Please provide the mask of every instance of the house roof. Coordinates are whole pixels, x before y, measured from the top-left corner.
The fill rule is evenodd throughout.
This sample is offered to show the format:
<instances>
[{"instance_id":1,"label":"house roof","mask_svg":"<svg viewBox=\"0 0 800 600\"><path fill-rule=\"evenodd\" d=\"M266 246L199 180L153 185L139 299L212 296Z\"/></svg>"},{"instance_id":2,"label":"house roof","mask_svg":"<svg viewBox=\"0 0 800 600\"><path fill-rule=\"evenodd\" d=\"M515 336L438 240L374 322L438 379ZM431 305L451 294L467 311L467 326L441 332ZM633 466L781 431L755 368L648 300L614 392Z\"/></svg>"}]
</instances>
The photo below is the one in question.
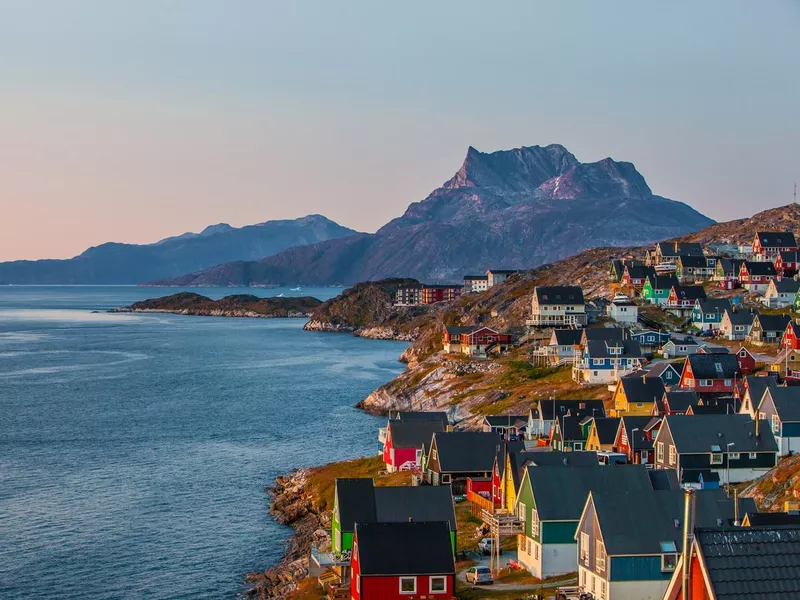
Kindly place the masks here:
<instances>
[{"instance_id":1,"label":"house roof","mask_svg":"<svg viewBox=\"0 0 800 600\"><path fill-rule=\"evenodd\" d=\"M508 275L512 274L517 273L517 270L512 270L494 269L491 269L487 270L487 275L488 273L495 274L503 274Z\"/></svg>"},{"instance_id":2,"label":"house roof","mask_svg":"<svg viewBox=\"0 0 800 600\"><path fill-rule=\"evenodd\" d=\"M687 357L688 364L691 368L694 380L703 379L732 379L735 377L741 377L739 364L734 355L729 354L694 354Z\"/></svg>"},{"instance_id":3,"label":"house roof","mask_svg":"<svg viewBox=\"0 0 800 600\"><path fill-rule=\"evenodd\" d=\"M681 551L685 498L685 492L679 489L663 490L619 488L615 493L606 494L593 492L591 498L594 505L607 555L661 555L664 551L661 546L662 542L674 543L677 551ZM734 518L735 513L732 499L728 499L723 489L699 490L695 494L695 524L706 527L717 526L720 518L725 525ZM620 506L624 506L626 510L620 510Z\"/></svg>"},{"instance_id":4,"label":"house roof","mask_svg":"<svg viewBox=\"0 0 800 600\"><path fill-rule=\"evenodd\" d=\"M575 414L579 412L586 414L594 414L600 417L605 417L606 414L603 400L594 399L584 400L562 400L544 399L539 401L539 409L542 419L547 420L554 420L555 416L568 413Z\"/></svg>"},{"instance_id":5,"label":"house roof","mask_svg":"<svg viewBox=\"0 0 800 600\"><path fill-rule=\"evenodd\" d=\"M776 275L774 263L767 261L744 261L749 275L764 276L772 276Z\"/></svg>"},{"instance_id":6,"label":"house roof","mask_svg":"<svg viewBox=\"0 0 800 600\"><path fill-rule=\"evenodd\" d=\"M395 522L407 522L410 517L414 521L445 521L454 532L457 528L451 488L446 486L375 486L374 491L377 521L382 523Z\"/></svg>"},{"instance_id":7,"label":"house roof","mask_svg":"<svg viewBox=\"0 0 800 600\"><path fill-rule=\"evenodd\" d=\"M776 331L783 332L792 318L788 315L772 314L773 315L760 314L756 317L763 331Z\"/></svg>"},{"instance_id":8,"label":"house roof","mask_svg":"<svg viewBox=\"0 0 800 600\"><path fill-rule=\"evenodd\" d=\"M783 423L792 422L800 422L800 388L796 387L773 387L768 390L779 418Z\"/></svg>"},{"instance_id":9,"label":"house roof","mask_svg":"<svg viewBox=\"0 0 800 600\"><path fill-rule=\"evenodd\" d=\"M579 520L589 491L617 493L621 490L652 490L652 485L644 465L617 465L597 466L569 467L528 467L527 473L531 486L539 518L546 521L560 521Z\"/></svg>"},{"instance_id":10,"label":"house roof","mask_svg":"<svg viewBox=\"0 0 800 600\"><path fill-rule=\"evenodd\" d=\"M680 300L694 300L706 298L706 293L704 287L697 285L689 285L685 286L681 285L675 285L672 289L675 293L677 298Z\"/></svg>"},{"instance_id":11,"label":"house roof","mask_svg":"<svg viewBox=\"0 0 800 600\"><path fill-rule=\"evenodd\" d=\"M744 528L738 527L721 530L700 529L695 532L695 539L700 551L708 580L717 600L764 600L776 598L795 598L800 596L800 526L793 526L765 528L757 527Z\"/></svg>"},{"instance_id":12,"label":"house roof","mask_svg":"<svg viewBox=\"0 0 800 600\"><path fill-rule=\"evenodd\" d=\"M623 389L628 402L637 403L652 403L662 396L665 390L665 386L662 380L656 376L650 377L644 376L628 376L620 378L619 382Z\"/></svg>"},{"instance_id":13,"label":"house roof","mask_svg":"<svg viewBox=\"0 0 800 600\"><path fill-rule=\"evenodd\" d=\"M694 346L698 345L696 340L689 336L685 336L673 335L670 340L673 344L692 346L693 344Z\"/></svg>"},{"instance_id":14,"label":"house roof","mask_svg":"<svg viewBox=\"0 0 800 600\"><path fill-rule=\"evenodd\" d=\"M488 280L488 275L483 274L485 275L465 275L463 279L466 281L470 280L479 281L484 281Z\"/></svg>"},{"instance_id":15,"label":"house roof","mask_svg":"<svg viewBox=\"0 0 800 600\"><path fill-rule=\"evenodd\" d=\"M432 411L428 412L424 411L398 411L394 413L390 413L390 421L439 421L446 427L449 423L447 413L443 411Z\"/></svg>"},{"instance_id":16,"label":"house roof","mask_svg":"<svg viewBox=\"0 0 800 600\"><path fill-rule=\"evenodd\" d=\"M458 327L454 326L447 326L446 329L447 333L453 335L459 335L463 333L468 333L475 329L475 326Z\"/></svg>"},{"instance_id":17,"label":"house roof","mask_svg":"<svg viewBox=\"0 0 800 600\"><path fill-rule=\"evenodd\" d=\"M620 418L600 418L594 419L594 424L593 426L597 433L599 444L612 444L614 443L619 426Z\"/></svg>"},{"instance_id":18,"label":"house roof","mask_svg":"<svg viewBox=\"0 0 800 600\"><path fill-rule=\"evenodd\" d=\"M684 412L691 406L696 406L698 401L698 396L695 390L673 390L671 391L666 391L664 397L671 411L678 412Z\"/></svg>"},{"instance_id":19,"label":"house roof","mask_svg":"<svg viewBox=\"0 0 800 600\"><path fill-rule=\"evenodd\" d=\"M581 423L586 417L586 413L582 413L577 415L568 415L558 418L557 423L560 431L561 437L563 441L585 441L587 436L583 434L583 429L580 427Z\"/></svg>"},{"instance_id":20,"label":"house roof","mask_svg":"<svg viewBox=\"0 0 800 600\"><path fill-rule=\"evenodd\" d=\"M579 451L571 452L549 451L530 451L525 453L526 465L538 467L569 466L575 467L584 466L593 466L598 464L597 451Z\"/></svg>"},{"instance_id":21,"label":"house roof","mask_svg":"<svg viewBox=\"0 0 800 600\"><path fill-rule=\"evenodd\" d=\"M709 469L682 469L681 476L681 484L691 483L695 484L703 482L708 483L715 482L719 483L720 479L719 474Z\"/></svg>"},{"instance_id":22,"label":"house roof","mask_svg":"<svg viewBox=\"0 0 800 600\"><path fill-rule=\"evenodd\" d=\"M729 348L725 346L721 346L703 343L698 350L699 353L704 354L732 354Z\"/></svg>"},{"instance_id":23,"label":"house roof","mask_svg":"<svg viewBox=\"0 0 800 600\"><path fill-rule=\"evenodd\" d=\"M393 447L398 448L414 448L421 449L424 444L429 442L433 433L444 431L447 427L439 420L400 420L396 421L390 421L388 425L391 437Z\"/></svg>"},{"instance_id":24,"label":"house roof","mask_svg":"<svg viewBox=\"0 0 800 600\"><path fill-rule=\"evenodd\" d=\"M736 411L730 409L728 405L724 404L698 405L693 405L688 409L686 414L695 415L720 415L731 414Z\"/></svg>"},{"instance_id":25,"label":"house roof","mask_svg":"<svg viewBox=\"0 0 800 600\"><path fill-rule=\"evenodd\" d=\"M676 257L680 256L703 255L702 245L698 243L684 243L662 242L657 244L657 246L662 256Z\"/></svg>"},{"instance_id":26,"label":"house roof","mask_svg":"<svg viewBox=\"0 0 800 600\"><path fill-rule=\"evenodd\" d=\"M527 425L527 416L517 415L488 415L484 417L484 422L485 422L493 427L504 427L513 426L521 421L523 425Z\"/></svg>"},{"instance_id":27,"label":"house roof","mask_svg":"<svg viewBox=\"0 0 800 600\"><path fill-rule=\"evenodd\" d=\"M653 446L653 442L645 437L645 427L652 420L650 416L641 415L643 416L625 416L621 417L619 427L624 427L628 441L628 445L635 450L650 450ZM635 435L632 431L636 429Z\"/></svg>"},{"instance_id":28,"label":"house roof","mask_svg":"<svg viewBox=\"0 0 800 600\"><path fill-rule=\"evenodd\" d=\"M536 286L534 290L537 300L541 304L584 304L584 299L583 292L581 286Z\"/></svg>"},{"instance_id":29,"label":"house roof","mask_svg":"<svg viewBox=\"0 0 800 600\"><path fill-rule=\"evenodd\" d=\"M675 363L663 362L653 365L651 369L647 373L647 377L660 377L666 370L671 369L680 375L683 365L684 361L680 361L679 363Z\"/></svg>"},{"instance_id":30,"label":"house roof","mask_svg":"<svg viewBox=\"0 0 800 600\"><path fill-rule=\"evenodd\" d=\"M579 344L581 339L582 333L581 329L556 329L552 332L556 340L556 344L560 346L575 345Z\"/></svg>"},{"instance_id":31,"label":"house roof","mask_svg":"<svg viewBox=\"0 0 800 600\"><path fill-rule=\"evenodd\" d=\"M730 310L732 307L730 300L726 298L724 299L711 299L703 298L696 301L698 307L703 314L710 314L719 313L720 315L724 314L725 310Z\"/></svg>"},{"instance_id":32,"label":"house roof","mask_svg":"<svg viewBox=\"0 0 800 600\"><path fill-rule=\"evenodd\" d=\"M774 512L770 513L754 512L752 513L748 512L746 516L751 527L770 527L790 525L800 526L800 513L796 513Z\"/></svg>"},{"instance_id":33,"label":"house roof","mask_svg":"<svg viewBox=\"0 0 800 600\"><path fill-rule=\"evenodd\" d=\"M627 339L623 340L613 340L609 341L597 340L589 340L587 343L588 356L592 358L616 358L621 355L611 354L610 348L622 348L622 356L629 358L638 358L642 357L640 345L634 340Z\"/></svg>"},{"instance_id":34,"label":"house roof","mask_svg":"<svg viewBox=\"0 0 800 600\"><path fill-rule=\"evenodd\" d=\"M339 516L339 521L342 531L353 531L356 522L376 521L376 512L374 490L374 481L370 478L354 478L348 479L340 478L335 481L336 506Z\"/></svg>"},{"instance_id":35,"label":"house roof","mask_svg":"<svg viewBox=\"0 0 800 600\"><path fill-rule=\"evenodd\" d=\"M680 484L677 471L674 469L649 469L648 474L650 478L652 486L654 490L676 490L680 488Z\"/></svg>"},{"instance_id":36,"label":"house roof","mask_svg":"<svg viewBox=\"0 0 800 600\"><path fill-rule=\"evenodd\" d=\"M779 293L783 293L796 294L800 288L800 281L785 277L779 280L775 279L771 280L775 288Z\"/></svg>"},{"instance_id":37,"label":"house roof","mask_svg":"<svg viewBox=\"0 0 800 600\"><path fill-rule=\"evenodd\" d=\"M794 234L791 232L757 232L756 235L762 247L797 247Z\"/></svg>"},{"instance_id":38,"label":"house roof","mask_svg":"<svg viewBox=\"0 0 800 600\"><path fill-rule=\"evenodd\" d=\"M640 265L626 265L625 269L631 279L641 279L643 280L650 275L655 275L656 272L654 268L650 266Z\"/></svg>"},{"instance_id":39,"label":"house roof","mask_svg":"<svg viewBox=\"0 0 800 600\"><path fill-rule=\"evenodd\" d=\"M679 285L678 279L673 275L649 275L648 278L651 288L655 290L671 289L675 285Z\"/></svg>"},{"instance_id":40,"label":"house roof","mask_svg":"<svg viewBox=\"0 0 800 600\"><path fill-rule=\"evenodd\" d=\"M478 432L458 431L456 432L438 432L433 434L438 454L438 461L442 472L488 472L492 471L497 448L503 442L495 432Z\"/></svg>"},{"instance_id":41,"label":"house roof","mask_svg":"<svg viewBox=\"0 0 800 600\"><path fill-rule=\"evenodd\" d=\"M731 275L738 275L741 266L745 261L744 259L730 258L721 258L718 264L720 264L723 271L723 273Z\"/></svg>"},{"instance_id":42,"label":"house roof","mask_svg":"<svg viewBox=\"0 0 800 600\"><path fill-rule=\"evenodd\" d=\"M758 315L758 311L754 311L743 309L738 310L726 310L729 319L733 325L743 325L748 326L752 324L754 317Z\"/></svg>"},{"instance_id":43,"label":"house roof","mask_svg":"<svg viewBox=\"0 0 800 600\"><path fill-rule=\"evenodd\" d=\"M359 523L356 527L356 536L358 547L358 562L361 576L392 575L440 575L453 574L455 570L449 526L443 522L405 522L403 523Z\"/></svg>"},{"instance_id":44,"label":"house roof","mask_svg":"<svg viewBox=\"0 0 800 600\"><path fill-rule=\"evenodd\" d=\"M705 257L701 255L683 255L678 258L683 267L704 268L708 267L707 266L707 262Z\"/></svg>"},{"instance_id":45,"label":"house roof","mask_svg":"<svg viewBox=\"0 0 800 600\"><path fill-rule=\"evenodd\" d=\"M744 377L744 384L752 402L754 403L754 408L757 407L767 388L777 387L778 383L774 377L768 376L757 376L749 375Z\"/></svg>"},{"instance_id":46,"label":"house roof","mask_svg":"<svg viewBox=\"0 0 800 600\"><path fill-rule=\"evenodd\" d=\"M591 341L612 341L623 340L628 337L628 330L624 328L612 327L597 327L595 328L586 328L582 330L581 340L581 344L585 344Z\"/></svg>"},{"instance_id":47,"label":"house roof","mask_svg":"<svg viewBox=\"0 0 800 600\"><path fill-rule=\"evenodd\" d=\"M777 447L774 437L766 420L762 420L759 426L759 436L755 435L755 422L747 414L699 414L694 416L680 415L672 415L664 417L664 424L659 432L659 436L665 425L669 428L672 438L679 453L710 453L713 447L717 447L724 451L728 443L734 443L733 452L776 452Z\"/></svg>"},{"instance_id":48,"label":"house roof","mask_svg":"<svg viewBox=\"0 0 800 600\"><path fill-rule=\"evenodd\" d=\"M783 262L800 262L800 252L796 250L781 250L777 253L781 258Z\"/></svg>"}]
</instances>

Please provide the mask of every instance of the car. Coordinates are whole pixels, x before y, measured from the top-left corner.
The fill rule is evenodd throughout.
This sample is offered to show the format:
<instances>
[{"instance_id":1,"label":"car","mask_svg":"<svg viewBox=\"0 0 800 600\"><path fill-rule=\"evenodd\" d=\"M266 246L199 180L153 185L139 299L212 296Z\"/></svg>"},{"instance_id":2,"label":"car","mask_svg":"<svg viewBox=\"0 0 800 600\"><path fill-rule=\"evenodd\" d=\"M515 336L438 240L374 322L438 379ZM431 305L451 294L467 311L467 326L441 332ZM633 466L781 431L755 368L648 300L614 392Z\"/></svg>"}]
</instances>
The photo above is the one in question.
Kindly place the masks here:
<instances>
[{"instance_id":1,"label":"car","mask_svg":"<svg viewBox=\"0 0 800 600\"><path fill-rule=\"evenodd\" d=\"M491 554L494 547L494 538L488 537L481 539L477 547L482 554L487 556ZM502 545L499 550L499 554L503 553Z\"/></svg>"},{"instance_id":2,"label":"car","mask_svg":"<svg viewBox=\"0 0 800 600\"><path fill-rule=\"evenodd\" d=\"M468 569L466 573L466 582L476 584L474 585L485 584L489 585L493 584L493 577L490 568L486 566L473 566Z\"/></svg>"}]
</instances>

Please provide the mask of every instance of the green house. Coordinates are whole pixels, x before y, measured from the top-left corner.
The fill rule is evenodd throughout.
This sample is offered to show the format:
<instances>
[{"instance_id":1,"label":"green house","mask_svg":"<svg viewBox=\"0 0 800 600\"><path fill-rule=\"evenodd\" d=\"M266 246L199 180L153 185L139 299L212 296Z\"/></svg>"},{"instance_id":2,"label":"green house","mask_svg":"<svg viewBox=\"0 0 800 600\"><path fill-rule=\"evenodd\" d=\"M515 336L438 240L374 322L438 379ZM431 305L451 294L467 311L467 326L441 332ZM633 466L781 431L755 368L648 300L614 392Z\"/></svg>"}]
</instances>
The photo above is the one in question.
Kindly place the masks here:
<instances>
[{"instance_id":1,"label":"green house","mask_svg":"<svg viewBox=\"0 0 800 600\"><path fill-rule=\"evenodd\" d=\"M523 525L523 533L518 535L518 561L537 578L546 578L577 571L577 550L575 534L589 492L616 494L625 489L638 490L653 489L650 477L644 465L589 466L556 466L529 466L524 473L517 502L516 511Z\"/></svg>"},{"instance_id":2,"label":"green house","mask_svg":"<svg viewBox=\"0 0 800 600\"><path fill-rule=\"evenodd\" d=\"M457 529L454 507L450 486L375 486L372 479L361 478L359 479L337 479L331 525L331 543L333 553L342 553L352 550L356 523L376 522L381 523L406 522L410 520L418 522L448 522L451 534L451 543L455 554L456 535Z\"/></svg>"},{"instance_id":3,"label":"green house","mask_svg":"<svg viewBox=\"0 0 800 600\"><path fill-rule=\"evenodd\" d=\"M671 275L649 275L646 279L642 291L642 297L646 302L660 306L666 305L671 289L674 285L678 285L678 281L676 277Z\"/></svg>"}]
</instances>

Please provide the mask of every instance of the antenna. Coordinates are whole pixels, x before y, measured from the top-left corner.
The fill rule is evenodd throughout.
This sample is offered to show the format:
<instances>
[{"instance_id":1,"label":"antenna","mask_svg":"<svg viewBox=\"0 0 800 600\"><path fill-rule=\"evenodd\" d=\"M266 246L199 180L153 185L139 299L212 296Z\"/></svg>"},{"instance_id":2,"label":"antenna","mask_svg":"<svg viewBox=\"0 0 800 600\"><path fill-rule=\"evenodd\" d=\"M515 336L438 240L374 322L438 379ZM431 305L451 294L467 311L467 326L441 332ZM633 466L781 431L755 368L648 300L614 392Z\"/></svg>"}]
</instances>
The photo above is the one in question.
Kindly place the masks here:
<instances>
[{"instance_id":1,"label":"antenna","mask_svg":"<svg viewBox=\"0 0 800 600\"><path fill-rule=\"evenodd\" d=\"M795 181L794 186L794 191L793 195L794 203L797 204L797 184Z\"/></svg>"}]
</instances>

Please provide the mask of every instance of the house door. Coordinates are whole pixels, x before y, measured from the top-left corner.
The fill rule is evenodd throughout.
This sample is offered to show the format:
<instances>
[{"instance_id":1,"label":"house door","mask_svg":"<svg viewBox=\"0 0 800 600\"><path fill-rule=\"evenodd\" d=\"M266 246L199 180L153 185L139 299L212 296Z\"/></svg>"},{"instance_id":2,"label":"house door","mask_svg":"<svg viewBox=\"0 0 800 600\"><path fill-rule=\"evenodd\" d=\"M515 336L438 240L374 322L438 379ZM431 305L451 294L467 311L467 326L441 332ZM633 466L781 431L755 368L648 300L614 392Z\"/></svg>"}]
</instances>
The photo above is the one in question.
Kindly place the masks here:
<instances>
[{"instance_id":1,"label":"house door","mask_svg":"<svg viewBox=\"0 0 800 600\"><path fill-rule=\"evenodd\" d=\"M641 460L641 464L647 464L649 456L648 451L644 450L640 453Z\"/></svg>"}]
</instances>

